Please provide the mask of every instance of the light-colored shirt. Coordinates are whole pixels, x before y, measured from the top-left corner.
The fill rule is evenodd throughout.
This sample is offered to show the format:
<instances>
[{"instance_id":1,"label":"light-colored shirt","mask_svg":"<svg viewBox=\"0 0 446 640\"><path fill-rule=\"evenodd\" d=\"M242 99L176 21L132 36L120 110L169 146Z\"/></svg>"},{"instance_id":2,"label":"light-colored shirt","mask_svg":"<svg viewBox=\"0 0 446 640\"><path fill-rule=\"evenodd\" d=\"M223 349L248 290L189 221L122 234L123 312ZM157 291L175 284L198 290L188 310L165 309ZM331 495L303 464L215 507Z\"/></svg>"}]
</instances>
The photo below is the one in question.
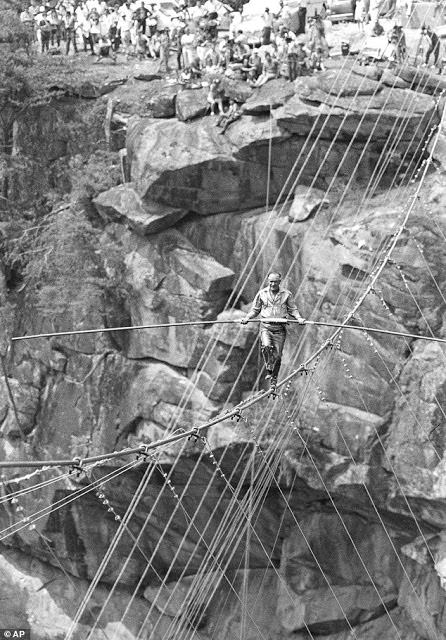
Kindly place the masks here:
<instances>
[{"instance_id":1,"label":"light-colored shirt","mask_svg":"<svg viewBox=\"0 0 446 640\"><path fill-rule=\"evenodd\" d=\"M297 308L294 302L290 291L285 289L281 289L275 294L271 293L268 286L258 292L254 300L249 316L252 318L260 315L261 318L285 318L289 315L297 319L301 318ZM280 326L275 323L262 322L261 326L266 329L277 328Z\"/></svg>"}]
</instances>

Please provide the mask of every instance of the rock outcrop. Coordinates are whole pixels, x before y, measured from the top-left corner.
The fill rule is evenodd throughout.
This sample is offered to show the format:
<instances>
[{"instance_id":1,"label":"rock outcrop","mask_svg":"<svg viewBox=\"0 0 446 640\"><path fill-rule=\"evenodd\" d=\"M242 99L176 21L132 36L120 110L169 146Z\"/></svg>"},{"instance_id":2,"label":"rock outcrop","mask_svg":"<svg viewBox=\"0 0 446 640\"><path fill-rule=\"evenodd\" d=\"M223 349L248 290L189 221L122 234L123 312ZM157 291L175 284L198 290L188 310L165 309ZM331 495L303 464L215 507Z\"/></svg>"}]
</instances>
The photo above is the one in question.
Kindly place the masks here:
<instances>
[{"instance_id":1,"label":"rock outcrop","mask_svg":"<svg viewBox=\"0 0 446 640\"><path fill-rule=\"evenodd\" d=\"M246 100L242 119L230 127L226 136L217 135L212 118L186 123L171 120L161 123L148 118L134 118L129 122L127 147L131 168L131 177L140 198L158 201L173 207L182 207L188 202L190 210L203 215L214 213L247 209L265 203L267 181L271 202L278 197L289 174L304 183L314 180L316 187L324 187L333 176L343 179L354 177L358 183L367 181L390 135L398 128L398 141L391 153L404 155L408 163L425 135L439 121L434 98L406 89L391 88L379 82L353 74L346 79L338 77L337 69L331 69L314 77L302 78L292 85L279 80L267 84ZM206 105L204 89L181 91L177 98L177 116L182 122L204 114ZM272 144L270 173L268 180L269 148ZM330 144L335 136L336 145Z\"/></svg>"},{"instance_id":2,"label":"rock outcrop","mask_svg":"<svg viewBox=\"0 0 446 640\"><path fill-rule=\"evenodd\" d=\"M97 211L107 221L116 221L127 223L129 227L143 235L157 233L172 226L187 214L186 210L155 203L144 202L130 184L126 183L101 193L94 201Z\"/></svg>"}]
</instances>

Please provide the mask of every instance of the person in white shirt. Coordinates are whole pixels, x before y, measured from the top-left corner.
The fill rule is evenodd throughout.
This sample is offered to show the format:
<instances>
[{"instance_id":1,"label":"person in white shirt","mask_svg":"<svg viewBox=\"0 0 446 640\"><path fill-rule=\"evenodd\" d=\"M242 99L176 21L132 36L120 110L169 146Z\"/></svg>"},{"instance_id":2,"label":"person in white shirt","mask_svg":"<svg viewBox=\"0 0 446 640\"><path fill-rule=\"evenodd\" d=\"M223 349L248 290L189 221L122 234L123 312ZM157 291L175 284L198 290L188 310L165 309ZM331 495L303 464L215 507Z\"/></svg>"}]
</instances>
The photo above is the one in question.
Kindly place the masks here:
<instances>
[{"instance_id":1,"label":"person in white shirt","mask_svg":"<svg viewBox=\"0 0 446 640\"><path fill-rule=\"evenodd\" d=\"M271 272L268 276L268 286L260 290L254 299L251 310L240 322L245 325L250 319L254 318L260 314L262 320L260 326L260 335L261 349L267 372L267 378L271 378L271 386L275 388L281 361L282 353L286 337L286 317L290 316L297 320L299 324L305 324L305 320L300 314L294 302L290 290L280 288L282 275L277 272Z\"/></svg>"},{"instance_id":2,"label":"person in white shirt","mask_svg":"<svg viewBox=\"0 0 446 640\"><path fill-rule=\"evenodd\" d=\"M183 63L185 68L190 67L197 54L195 43L195 35L191 33L190 28L186 26L184 33L181 37L181 43L183 58Z\"/></svg>"},{"instance_id":3,"label":"person in white shirt","mask_svg":"<svg viewBox=\"0 0 446 640\"><path fill-rule=\"evenodd\" d=\"M122 16L132 15L132 11L131 6L129 0L125 0L127 1L119 7L118 12L119 16L124 17Z\"/></svg>"},{"instance_id":4,"label":"person in white shirt","mask_svg":"<svg viewBox=\"0 0 446 640\"><path fill-rule=\"evenodd\" d=\"M190 11L191 16L194 21L198 24L199 21L206 15L206 11L203 5L203 4L202 0L197 0L197 2L196 6L191 8Z\"/></svg>"},{"instance_id":5,"label":"person in white shirt","mask_svg":"<svg viewBox=\"0 0 446 640\"><path fill-rule=\"evenodd\" d=\"M215 0L207 0L204 4L204 8L206 13L208 14L215 13L219 14L218 13L221 8L221 7L220 3Z\"/></svg>"}]
</instances>

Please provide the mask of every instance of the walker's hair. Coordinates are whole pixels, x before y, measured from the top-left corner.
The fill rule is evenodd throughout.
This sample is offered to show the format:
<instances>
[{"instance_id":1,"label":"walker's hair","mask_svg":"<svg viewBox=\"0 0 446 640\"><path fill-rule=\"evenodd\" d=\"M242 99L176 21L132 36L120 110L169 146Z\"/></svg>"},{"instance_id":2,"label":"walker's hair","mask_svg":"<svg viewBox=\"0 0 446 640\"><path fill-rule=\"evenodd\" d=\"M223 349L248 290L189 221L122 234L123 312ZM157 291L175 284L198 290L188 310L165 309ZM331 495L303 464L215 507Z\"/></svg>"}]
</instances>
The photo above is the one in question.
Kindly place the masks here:
<instances>
[{"instance_id":1,"label":"walker's hair","mask_svg":"<svg viewBox=\"0 0 446 640\"><path fill-rule=\"evenodd\" d=\"M279 276L280 279L282 279L282 274L279 272L278 272L273 271L269 273L267 277L269 279L270 276L274 275Z\"/></svg>"}]
</instances>

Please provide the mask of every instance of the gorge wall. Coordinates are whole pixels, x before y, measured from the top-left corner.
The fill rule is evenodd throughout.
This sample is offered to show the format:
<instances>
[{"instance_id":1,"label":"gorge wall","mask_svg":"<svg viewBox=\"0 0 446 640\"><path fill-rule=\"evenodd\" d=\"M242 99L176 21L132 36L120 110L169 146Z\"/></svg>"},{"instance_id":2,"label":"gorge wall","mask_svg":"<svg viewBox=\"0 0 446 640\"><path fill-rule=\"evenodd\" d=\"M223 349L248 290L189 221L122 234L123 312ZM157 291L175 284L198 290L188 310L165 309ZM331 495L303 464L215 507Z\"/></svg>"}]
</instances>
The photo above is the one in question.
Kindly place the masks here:
<instances>
[{"instance_id":1,"label":"gorge wall","mask_svg":"<svg viewBox=\"0 0 446 640\"><path fill-rule=\"evenodd\" d=\"M247 423L226 421L209 429L206 435L214 460L200 441L191 440L163 449L140 503L78 625L75 638L93 637L156 638L215 638L320 638L331 640L394 638L413 640L446 638L445 349L442 343L345 330L335 348L323 354L312 374L293 379L287 395L244 412ZM125 299L121 306L104 310L103 299L91 299L85 312L44 314L31 304L24 289L1 268L0 298L13 309L11 325L15 335L67 329L218 319L240 319L270 268L282 270L304 316L312 320L340 322L361 291L411 201L418 183L409 181L441 116L441 81L414 71L412 75L354 69L339 80L335 65L322 74L290 84L274 80L255 92L232 81L225 89L244 104L242 117L222 136L206 111L206 91L183 91L158 79L126 81L106 95L115 101L113 146L122 147L125 121L128 181L96 194L86 205L102 238L114 241L124 256ZM251 395L256 387L259 364L255 327L237 324L106 333L15 342L5 355L10 393L4 379L0 385L1 460L80 458L157 440L173 429L190 429ZM132 498L148 466L145 460L105 485L102 496L90 492L1 541L0 627L25 626L41 639L64 637ZM368 295L353 321L359 324L445 338L445 205L443 132L406 228L373 293ZM0 523L3 530L125 464L117 460L78 477L74 474L11 501L6 494L58 475L48 471L17 484L12 481L21 471L3 471ZM247 502L253 478L265 468L265 455L270 455L271 474L263 481L263 497L249 515L255 523L248 551L242 528L226 546L220 524ZM283 366L284 375L301 362L331 333L327 327L290 328ZM215 540L222 545L219 563L200 570ZM205 606L196 607L191 595L204 585L209 586ZM54 138L55 160L65 161L67 152ZM264 212L267 193L270 203L280 200L273 212ZM296 429L284 417L284 407L295 417ZM167 472L179 500L163 479ZM145 524L137 550L133 540ZM215 473L215 459L228 480ZM375 185L373 198L367 197L370 180Z\"/></svg>"}]
</instances>

